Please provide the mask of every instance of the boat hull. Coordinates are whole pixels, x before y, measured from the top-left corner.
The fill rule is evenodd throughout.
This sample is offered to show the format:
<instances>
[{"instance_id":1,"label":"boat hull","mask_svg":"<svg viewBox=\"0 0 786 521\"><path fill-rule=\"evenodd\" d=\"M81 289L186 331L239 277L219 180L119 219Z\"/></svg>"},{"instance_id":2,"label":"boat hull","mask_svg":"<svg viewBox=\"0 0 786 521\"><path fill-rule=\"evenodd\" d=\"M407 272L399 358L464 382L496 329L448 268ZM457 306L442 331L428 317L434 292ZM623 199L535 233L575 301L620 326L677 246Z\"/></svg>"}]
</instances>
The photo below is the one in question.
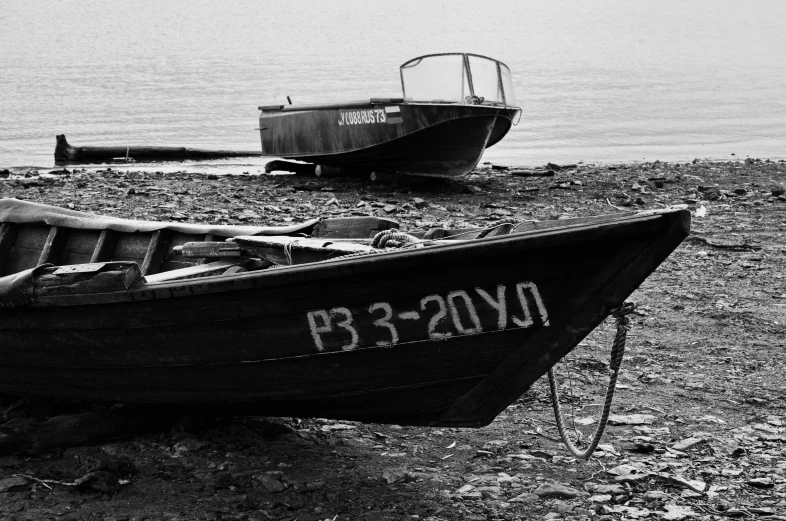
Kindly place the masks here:
<instances>
[{"instance_id":1,"label":"boat hull","mask_svg":"<svg viewBox=\"0 0 786 521\"><path fill-rule=\"evenodd\" d=\"M0 322L0 391L89 401L211 408L256 414L323 417L406 424L484 426L585 337L658 266L688 233L688 211L650 214L562 226L446 246L389 253L229 276L135 286L125 291L40 297L27 305L2 310Z\"/></svg>"},{"instance_id":2,"label":"boat hull","mask_svg":"<svg viewBox=\"0 0 786 521\"><path fill-rule=\"evenodd\" d=\"M467 174L477 165L485 149L500 140L510 128L512 119L520 109L477 105L410 103L376 103L372 101L353 104L330 105L304 110L290 108L263 110L260 116L260 131L263 154L333 166L363 170L431 176L450 177Z\"/></svg>"}]
</instances>

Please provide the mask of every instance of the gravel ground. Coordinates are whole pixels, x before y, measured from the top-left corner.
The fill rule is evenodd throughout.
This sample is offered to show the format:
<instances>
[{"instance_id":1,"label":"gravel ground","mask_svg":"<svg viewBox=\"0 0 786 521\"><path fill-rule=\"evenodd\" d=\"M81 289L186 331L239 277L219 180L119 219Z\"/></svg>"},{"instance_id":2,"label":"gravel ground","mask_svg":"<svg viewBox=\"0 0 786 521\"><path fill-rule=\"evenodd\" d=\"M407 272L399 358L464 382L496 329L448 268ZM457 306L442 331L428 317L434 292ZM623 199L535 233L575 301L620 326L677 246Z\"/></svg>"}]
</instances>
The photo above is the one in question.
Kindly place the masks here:
<instances>
[{"instance_id":1,"label":"gravel ground","mask_svg":"<svg viewBox=\"0 0 786 521\"><path fill-rule=\"evenodd\" d=\"M464 179L449 181L414 179L372 183L364 179L258 175L221 176L197 172L162 173L103 170L64 170L45 175L22 170L0 181L0 195L87 211L131 218L212 223L286 224L318 216L379 215L399 220L404 230L481 225L503 218L544 220L684 205L695 211L692 234L631 298L638 303L610 424L599 452L588 462L575 461L557 440L546 382L540 381L489 426L480 429L420 428L292 418L183 418L173 429L95 445L0 457L0 518L76 520L316 520L721 519L739 517L786 520L786 381L783 377L786 336L786 163L750 159L737 162L652 163L606 166L580 164L532 171L510 170L486 164ZM600 412L614 325L606 322L558 366L565 410L573 415L577 428L589 435ZM17 432L62 411L64 404L0 396L0 436Z\"/></svg>"}]
</instances>

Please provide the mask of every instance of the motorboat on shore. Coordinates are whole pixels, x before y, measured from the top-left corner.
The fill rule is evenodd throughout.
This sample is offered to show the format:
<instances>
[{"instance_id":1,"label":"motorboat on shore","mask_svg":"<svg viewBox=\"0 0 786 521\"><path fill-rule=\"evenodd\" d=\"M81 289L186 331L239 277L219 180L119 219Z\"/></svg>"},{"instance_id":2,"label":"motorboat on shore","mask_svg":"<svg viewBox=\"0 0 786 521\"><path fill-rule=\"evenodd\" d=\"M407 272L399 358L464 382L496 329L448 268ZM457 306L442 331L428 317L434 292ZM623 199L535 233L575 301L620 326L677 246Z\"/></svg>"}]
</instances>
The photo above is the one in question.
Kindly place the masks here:
<instances>
[{"instance_id":1,"label":"motorboat on shore","mask_svg":"<svg viewBox=\"0 0 786 521\"><path fill-rule=\"evenodd\" d=\"M507 133L521 109L515 105L510 68L498 61L481 55L462 53L427 54L408 61L399 67L403 94L401 98L374 98L349 102L302 105L278 105L260 106L259 128L263 155L356 170L444 177L460 176L469 173L478 163L485 149L499 142Z\"/></svg>"},{"instance_id":2,"label":"motorboat on shore","mask_svg":"<svg viewBox=\"0 0 786 521\"><path fill-rule=\"evenodd\" d=\"M3 199L0 208L0 392L93 402L196 408L242 414L317 417L387 423L478 427L488 424L617 308L688 235L691 214L686 210L663 210L534 223L499 223L485 229L431 230L402 235L394 221L373 217L318 219L287 227L223 226L143 221L105 217L14 199Z\"/></svg>"}]
</instances>

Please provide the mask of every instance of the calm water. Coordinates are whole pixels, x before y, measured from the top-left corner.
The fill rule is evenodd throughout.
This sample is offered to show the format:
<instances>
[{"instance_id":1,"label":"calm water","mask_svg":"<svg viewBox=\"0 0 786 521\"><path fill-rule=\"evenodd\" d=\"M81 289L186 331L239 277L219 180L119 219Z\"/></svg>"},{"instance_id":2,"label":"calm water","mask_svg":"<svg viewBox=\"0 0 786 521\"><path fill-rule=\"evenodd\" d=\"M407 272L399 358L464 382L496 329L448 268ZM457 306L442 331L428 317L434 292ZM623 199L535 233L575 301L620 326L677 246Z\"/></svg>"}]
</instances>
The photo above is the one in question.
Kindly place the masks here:
<instances>
[{"instance_id":1,"label":"calm water","mask_svg":"<svg viewBox=\"0 0 786 521\"><path fill-rule=\"evenodd\" d=\"M388 0L329 2L245 0L224 3L211 0L126 1L104 0L13 2L0 9L0 166L51 165L56 133L65 133L72 144L167 145L258 150L257 105L282 103L289 94L295 102L335 101L400 95L398 66L412 57L431 52L464 51L490 55L508 64L513 72L516 97L524 112L520 124L498 145L486 152L485 159L512 164L588 161L683 160L695 158L786 157L786 2L779 0L628 0L531 2L522 0L505 2Z\"/></svg>"}]
</instances>

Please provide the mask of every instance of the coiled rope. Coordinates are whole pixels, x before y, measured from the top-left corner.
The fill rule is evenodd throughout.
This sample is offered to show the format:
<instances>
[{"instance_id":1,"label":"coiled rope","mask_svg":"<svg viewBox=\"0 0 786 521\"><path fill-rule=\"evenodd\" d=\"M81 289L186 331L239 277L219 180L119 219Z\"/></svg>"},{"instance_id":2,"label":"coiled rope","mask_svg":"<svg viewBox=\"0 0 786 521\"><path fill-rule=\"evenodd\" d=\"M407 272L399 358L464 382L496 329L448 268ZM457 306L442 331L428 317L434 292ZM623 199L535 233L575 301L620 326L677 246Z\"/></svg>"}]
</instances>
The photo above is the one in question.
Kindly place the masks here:
<instances>
[{"instance_id":1,"label":"coiled rope","mask_svg":"<svg viewBox=\"0 0 786 521\"><path fill-rule=\"evenodd\" d=\"M396 227L391 229L382 231L377 233L372 240L371 246L376 248L395 247L395 248L402 247L409 244L416 244L420 242L417 238L411 235L401 232Z\"/></svg>"},{"instance_id":2,"label":"coiled rope","mask_svg":"<svg viewBox=\"0 0 786 521\"><path fill-rule=\"evenodd\" d=\"M548 369L548 376L551 393L551 399L558 431L566 447L577 459L587 459L593 454L599 443L606 427L614 395L617 380L625 349L627 331L630 329L628 315L635 311L636 304L625 302L619 307L614 309L611 313L617 320L617 329L611 353L609 365L610 372L603 412L589 445L585 450L579 450L568 435L559 402L559 392L552 368Z\"/></svg>"},{"instance_id":3,"label":"coiled rope","mask_svg":"<svg viewBox=\"0 0 786 521\"><path fill-rule=\"evenodd\" d=\"M322 260L321 262L340 260L383 253L384 248L396 248L415 247L422 244L422 241L411 235L401 232L396 228L385 230L377 233L372 240L371 246L381 251L360 251ZM273 269L287 267L293 265L292 256L292 248L296 241L287 242L284 246L284 255L288 264L274 264L267 269Z\"/></svg>"}]
</instances>

